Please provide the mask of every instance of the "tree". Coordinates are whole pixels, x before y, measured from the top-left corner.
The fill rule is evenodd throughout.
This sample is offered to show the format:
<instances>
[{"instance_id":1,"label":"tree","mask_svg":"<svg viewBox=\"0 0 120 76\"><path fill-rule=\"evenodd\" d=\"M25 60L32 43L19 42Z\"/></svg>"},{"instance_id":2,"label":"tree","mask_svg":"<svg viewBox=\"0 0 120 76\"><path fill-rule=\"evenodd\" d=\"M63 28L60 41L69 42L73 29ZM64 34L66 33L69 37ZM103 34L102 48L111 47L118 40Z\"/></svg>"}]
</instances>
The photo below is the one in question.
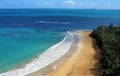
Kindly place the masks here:
<instances>
[{"instance_id":1,"label":"tree","mask_svg":"<svg viewBox=\"0 0 120 76\"><path fill-rule=\"evenodd\" d=\"M120 27L116 26L114 26L111 22L108 26L104 26L104 25L99 26L95 29L93 31L90 35L92 37L95 39L96 39L97 44L101 50L102 58L101 56L100 63L102 68L101 71L101 76L120 76L120 69L119 71L120 67Z\"/></svg>"}]
</instances>

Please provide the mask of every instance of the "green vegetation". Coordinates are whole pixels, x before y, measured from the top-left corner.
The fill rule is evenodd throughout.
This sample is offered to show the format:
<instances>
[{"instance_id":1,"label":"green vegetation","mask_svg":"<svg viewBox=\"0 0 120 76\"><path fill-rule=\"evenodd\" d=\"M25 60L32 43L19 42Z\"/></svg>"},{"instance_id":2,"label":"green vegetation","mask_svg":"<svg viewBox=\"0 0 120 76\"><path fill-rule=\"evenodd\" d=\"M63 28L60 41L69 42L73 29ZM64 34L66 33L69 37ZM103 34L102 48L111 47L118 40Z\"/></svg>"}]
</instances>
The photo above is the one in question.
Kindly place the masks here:
<instances>
[{"instance_id":1,"label":"green vegetation","mask_svg":"<svg viewBox=\"0 0 120 76\"><path fill-rule=\"evenodd\" d=\"M101 25L103 26L98 26L97 29L93 30L93 32L91 34L92 37L95 38L98 46L101 50L101 55L102 55L100 59L101 69L100 73L101 75L99 76L120 76L120 27L116 26L112 25L114 24L109 24L109 26L107 26Z\"/></svg>"}]
</instances>

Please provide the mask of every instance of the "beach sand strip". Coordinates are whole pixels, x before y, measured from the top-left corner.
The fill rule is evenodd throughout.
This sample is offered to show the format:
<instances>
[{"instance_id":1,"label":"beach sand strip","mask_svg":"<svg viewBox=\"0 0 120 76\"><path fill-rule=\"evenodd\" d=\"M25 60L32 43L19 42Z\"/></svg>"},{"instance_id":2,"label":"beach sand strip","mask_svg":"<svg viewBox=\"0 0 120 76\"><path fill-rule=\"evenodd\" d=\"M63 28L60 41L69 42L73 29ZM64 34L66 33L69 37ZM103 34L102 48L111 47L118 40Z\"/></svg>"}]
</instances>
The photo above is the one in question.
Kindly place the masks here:
<instances>
[{"instance_id":1,"label":"beach sand strip","mask_svg":"<svg viewBox=\"0 0 120 76\"><path fill-rule=\"evenodd\" d=\"M77 51L69 58L62 63L57 66L56 69L49 73L47 76L99 76L99 64L97 63L99 63L98 59L99 61L98 57L98 53L94 47L93 42L93 40L90 36L89 38L90 31L78 31L80 32L75 32L79 35L80 39L80 42L79 40Z\"/></svg>"},{"instance_id":2,"label":"beach sand strip","mask_svg":"<svg viewBox=\"0 0 120 76\"><path fill-rule=\"evenodd\" d=\"M69 58L76 52L78 43L79 41L80 40L78 35L76 34L74 33L76 32L73 32L75 36L74 35L75 39L75 40L72 44L68 52L66 53L61 57L57 60L53 62L45 67L33 73L26 75L29 76L45 76L49 73L53 71L55 69L56 69L57 66L61 64Z\"/></svg>"}]
</instances>

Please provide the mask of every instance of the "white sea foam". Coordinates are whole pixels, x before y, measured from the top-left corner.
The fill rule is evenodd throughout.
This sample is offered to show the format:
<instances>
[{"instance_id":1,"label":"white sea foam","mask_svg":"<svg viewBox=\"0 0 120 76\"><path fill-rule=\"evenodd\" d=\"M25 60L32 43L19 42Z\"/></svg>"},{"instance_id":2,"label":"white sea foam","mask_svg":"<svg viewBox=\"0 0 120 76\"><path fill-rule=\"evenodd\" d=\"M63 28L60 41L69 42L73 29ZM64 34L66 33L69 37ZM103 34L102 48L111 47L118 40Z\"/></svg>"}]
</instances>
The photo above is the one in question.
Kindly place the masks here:
<instances>
[{"instance_id":1,"label":"white sea foam","mask_svg":"<svg viewBox=\"0 0 120 76\"><path fill-rule=\"evenodd\" d=\"M71 24L71 22L63 22L51 21L36 21L36 23L47 23L51 24L49 23L54 24Z\"/></svg>"},{"instance_id":2,"label":"white sea foam","mask_svg":"<svg viewBox=\"0 0 120 76\"><path fill-rule=\"evenodd\" d=\"M42 54L37 58L32 61L32 62L28 64L23 68L19 69L6 72L0 74L0 76L24 76L28 74L32 73L39 70L44 67L58 59L62 56L67 52L68 52L71 45L74 41L74 37L73 33L67 32L66 36L62 41L48 49Z\"/></svg>"}]
</instances>

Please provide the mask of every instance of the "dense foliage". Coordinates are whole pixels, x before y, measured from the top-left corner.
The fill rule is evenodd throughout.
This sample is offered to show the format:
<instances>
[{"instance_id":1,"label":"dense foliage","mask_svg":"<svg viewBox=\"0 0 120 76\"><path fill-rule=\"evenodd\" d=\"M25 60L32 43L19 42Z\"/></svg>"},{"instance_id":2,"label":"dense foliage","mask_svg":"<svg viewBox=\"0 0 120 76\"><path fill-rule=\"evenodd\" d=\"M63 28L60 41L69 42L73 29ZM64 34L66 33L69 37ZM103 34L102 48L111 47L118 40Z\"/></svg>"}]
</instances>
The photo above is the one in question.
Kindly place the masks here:
<instances>
[{"instance_id":1,"label":"dense foliage","mask_svg":"<svg viewBox=\"0 0 120 76\"><path fill-rule=\"evenodd\" d=\"M101 50L101 55L102 55L100 59L101 69L100 73L101 75L99 76L120 76L120 27L116 26L112 25L114 24L109 24L109 26L103 26L105 25L99 26L94 30L93 31L91 34L92 37L96 39L97 44Z\"/></svg>"}]
</instances>

